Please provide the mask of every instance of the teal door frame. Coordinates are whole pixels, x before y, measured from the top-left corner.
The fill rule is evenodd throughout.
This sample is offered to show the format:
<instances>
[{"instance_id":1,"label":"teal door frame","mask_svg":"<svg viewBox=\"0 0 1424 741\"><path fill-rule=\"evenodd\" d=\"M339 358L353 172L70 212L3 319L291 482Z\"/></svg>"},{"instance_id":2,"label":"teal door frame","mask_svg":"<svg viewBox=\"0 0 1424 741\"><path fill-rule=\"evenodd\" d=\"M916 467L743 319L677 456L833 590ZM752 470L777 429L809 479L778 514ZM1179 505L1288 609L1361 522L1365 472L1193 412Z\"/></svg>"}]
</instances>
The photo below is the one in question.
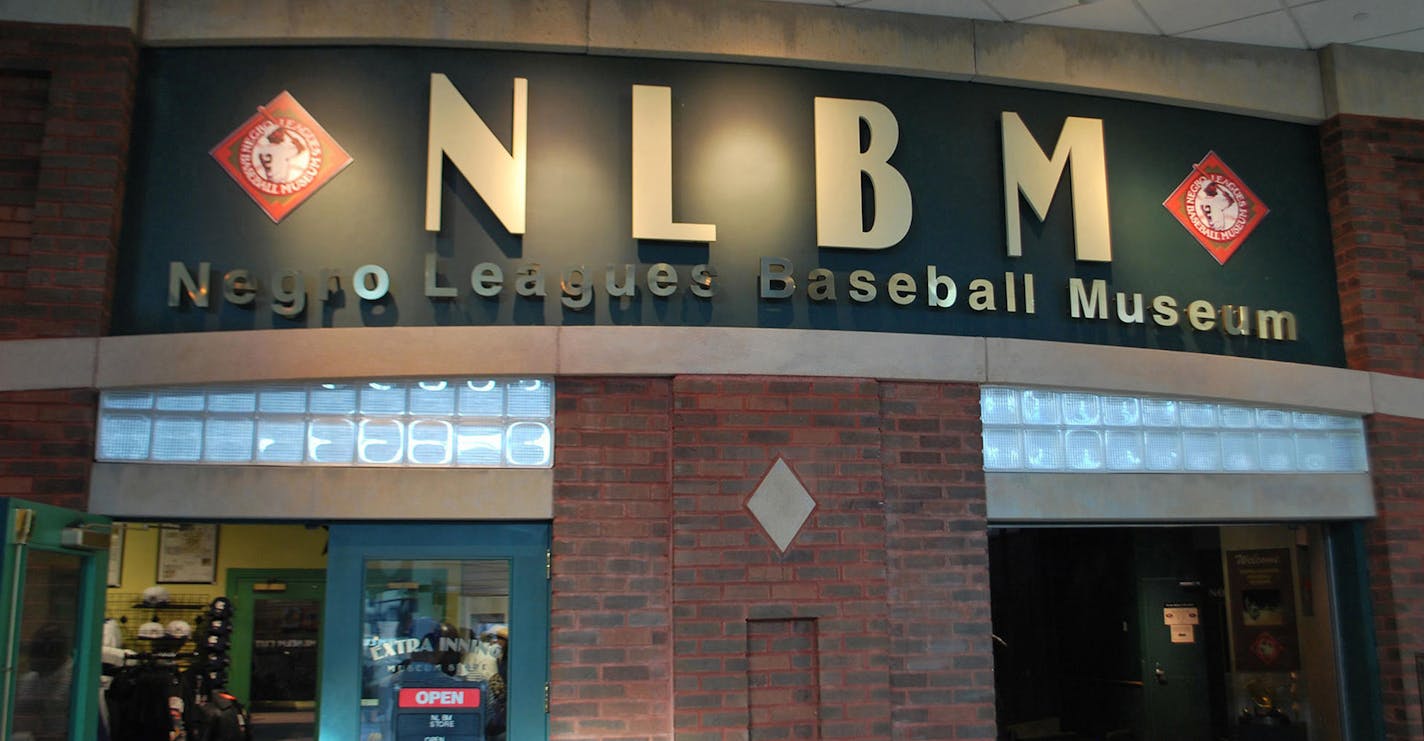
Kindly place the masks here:
<instances>
[{"instance_id":1,"label":"teal door frame","mask_svg":"<svg viewBox=\"0 0 1424 741\"><path fill-rule=\"evenodd\" d=\"M263 599L290 599L296 596L285 591L274 592L254 590L255 585L281 583L285 588L319 586L313 597L321 601L325 610L324 594L327 573L324 569L242 568L229 568L226 577L227 590L234 604L233 631L230 652L232 662L229 672L229 690L247 705L251 706L251 664L253 653L255 601ZM317 687L320 687L320 662L317 664ZM322 636L318 633L318 657L321 650Z\"/></svg>"},{"instance_id":2,"label":"teal door frame","mask_svg":"<svg viewBox=\"0 0 1424 741\"><path fill-rule=\"evenodd\" d=\"M17 686L16 665L19 648L19 626L26 606L22 603L25 587L28 554L36 550L79 557L81 580L72 662L68 730L70 739L91 739L97 736L102 622L106 596L108 552L106 545L91 547L71 547L63 544L64 532L83 532L95 536L111 534L112 524L110 518L17 499L0 498L0 509L3 513L4 531L0 535L3 546L0 557L0 665L4 670L0 675L0 738L8 738L12 735Z\"/></svg>"},{"instance_id":3,"label":"teal door frame","mask_svg":"<svg viewBox=\"0 0 1424 741\"><path fill-rule=\"evenodd\" d=\"M541 523L332 524L330 528L321 671L323 677L318 705L318 738L327 741L358 739L362 668L361 662L365 564L371 560L448 560L503 559L510 563L510 636L519 644L512 654L508 683L508 741L530 741L548 739L548 728L545 695L549 663L549 588L547 563L551 526Z\"/></svg>"}]
</instances>

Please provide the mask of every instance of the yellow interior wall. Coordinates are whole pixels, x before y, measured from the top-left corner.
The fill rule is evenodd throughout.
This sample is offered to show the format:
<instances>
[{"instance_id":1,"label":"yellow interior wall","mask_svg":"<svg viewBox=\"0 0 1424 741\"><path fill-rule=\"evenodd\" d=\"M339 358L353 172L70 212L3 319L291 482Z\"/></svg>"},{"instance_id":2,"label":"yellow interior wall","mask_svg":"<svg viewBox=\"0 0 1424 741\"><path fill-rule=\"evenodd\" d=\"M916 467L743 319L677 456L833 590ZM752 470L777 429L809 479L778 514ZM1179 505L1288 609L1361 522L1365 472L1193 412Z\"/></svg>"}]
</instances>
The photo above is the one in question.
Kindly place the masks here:
<instances>
[{"instance_id":1,"label":"yellow interior wall","mask_svg":"<svg viewBox=\"0 0 1424 741\"><path fill-rule=\"evenodd\" d=\"M324 569L326 565L324 550L327 542L327 532L320 528L309 529L300 525L265 524L261 525L225 524L219 526L216 582L212 584L161 584L173 594L201 594L211 598L226 593L227 570L231 568L277 568ZM121 582L118 587L110 587L108 593L138 593L156 584L159 525L143 523L125 523L124 546Z\"/></svg>"}]
</instances>

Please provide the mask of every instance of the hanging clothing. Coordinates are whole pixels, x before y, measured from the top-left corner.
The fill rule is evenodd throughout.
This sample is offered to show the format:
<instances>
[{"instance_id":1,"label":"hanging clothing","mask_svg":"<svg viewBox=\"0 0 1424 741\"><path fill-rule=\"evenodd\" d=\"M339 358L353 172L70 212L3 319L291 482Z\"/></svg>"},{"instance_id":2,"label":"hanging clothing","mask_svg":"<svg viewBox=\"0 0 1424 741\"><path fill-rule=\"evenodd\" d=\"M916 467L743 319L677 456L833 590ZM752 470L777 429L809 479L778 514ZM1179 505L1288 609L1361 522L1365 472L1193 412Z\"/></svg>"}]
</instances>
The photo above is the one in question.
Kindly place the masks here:
<instances>
[{"instance_id":1,"label":"hanging clothing","mask_svg":"<svg viewBox=\"0 0 1424 741\"><path fill-rule=\"evenodd\" d=\"M181 696L176 668L171 666L142 665L119 668L107 693L110 737L112 741L178 741L185 738L183 718L185 705Z\"/></svg>"},{"instance_id":2,"label":"hanging clothing","mask_svg":"<svg viewBox=\"0 0 1424 741\"><path fill-rule=\"evenodd\" d=\"M194 709L195 721L190 724L190 741L251 741L249 717L245 708L233 695L221 690L214 690L209 695L206 702Z\"/></svg>"}]
</instances>

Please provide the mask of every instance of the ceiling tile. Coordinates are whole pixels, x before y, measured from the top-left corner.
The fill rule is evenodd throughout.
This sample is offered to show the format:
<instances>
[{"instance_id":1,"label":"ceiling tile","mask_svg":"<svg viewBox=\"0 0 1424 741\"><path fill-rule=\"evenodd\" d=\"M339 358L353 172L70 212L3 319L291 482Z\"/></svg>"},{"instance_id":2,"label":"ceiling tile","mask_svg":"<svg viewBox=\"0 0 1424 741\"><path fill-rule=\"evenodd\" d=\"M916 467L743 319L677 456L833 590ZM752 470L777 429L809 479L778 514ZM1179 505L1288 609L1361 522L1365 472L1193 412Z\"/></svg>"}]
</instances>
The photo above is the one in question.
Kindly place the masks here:
<instances>
[{"instance_id":1,"label":"ceiling tile","mask_svg":"<svg viewBox=\"0 0 1424 741\"><path fill-rule=\"evenodd\" d=\"M1331 43L1351 43L1424 28L1424 3L1419 0L1324 0L1318 2L1299 6L1291 9L1312 48L1318 48Z\"/></svg>"},{"instance_id":2,"label":"ceiling tile","mask_svg":"<svg viewBox=\"0 0 1424 741\"><path fill-rule=\"evenodd\" d=\"M1093 29L1143 34L1158 34L1157 30L1132 0L1094 0L1093 2L1076 4L1064 9L1025 19L1026 23L1074 28Z\"/></svg>"},{"instance_id":3,"label":"ceiling tile","mask_svg":"<svg viewBox=\"0 0 1424 741\"><path fill-rule=\"evenodd\" d=\"M1295 25L1285 11L1279 11L1181 34L1182 37L1226 42L1294 48L1308 48L1305 40L1301 36Z\"/></svg>"},{"instance_id":4,"label":"ceiling tile","mask_svg":"<svg viewBox=\"0 0 1424 741\"><path fill-rule=\"evenodd\" d=\"M1424 30L1415 30L1409 32L1382 37L1361 42L1360 45L1381 48L1424 53Z\"/></svg>"},{"instance_id":5,"label":"ceiling tile","mask_svg":"<svg viewBox=\"0 0 1424 741\"><path fill-rule=\"evenodd\" d=\"M1234 21L1253 16L1280 10L1279 0L1196 0L1192 2L1183 2L1179 0L1138 0L1139 5L1166 35L1176 35L1184 32Z\"/></svg>"},{"instance_id":6,"label":"ceiling tile","mask_svg":"<svg viewBox=\"0 0 1424 741\"><path fill-rule=\"evenodd\" d=\"M1016 21L1053 11L1078 5L1078 0L986 0L992 7L1006 19L1010 21Z\"/></svg>"},{"instance_id":7,"label":"ceiling tile","mask_svg":"<svg viewBox=\"0 0 1424 741\"><path fill-rule=\"evenodd\" d=\"M867 0L854 6L858 8L876 10L915 13L920 14L984 20L999 21L1003 19L981 0Z\"/></svg>"}]
</instances>

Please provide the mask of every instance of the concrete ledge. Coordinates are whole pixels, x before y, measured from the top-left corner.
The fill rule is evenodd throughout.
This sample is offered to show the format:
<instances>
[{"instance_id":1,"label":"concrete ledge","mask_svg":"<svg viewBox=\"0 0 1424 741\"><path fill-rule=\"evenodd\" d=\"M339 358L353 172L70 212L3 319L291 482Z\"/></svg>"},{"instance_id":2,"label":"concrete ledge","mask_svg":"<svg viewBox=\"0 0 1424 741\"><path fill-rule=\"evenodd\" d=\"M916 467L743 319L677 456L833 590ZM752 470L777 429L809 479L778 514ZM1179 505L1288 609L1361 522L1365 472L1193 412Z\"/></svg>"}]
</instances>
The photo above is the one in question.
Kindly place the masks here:
<instances>
[{"instance_id":1,"label":"concrete ledge","mask_svg":"<svg viewBox=\"0 0 1424 741\"><path fill-rule=\"evenodd\" d=\"M0 342L0 391L76 388L90 388L93 384L98 339L81 339L43 339Z\"/></svg>"},{"instance_id":2,"label":"concrete ledge","mask_svg":"<svg viewBox=\"0 0 1424 741\"><path fill-rule=\"evenodd\" d=\"M865 377L889 380L923 380L981 382L985 379L984 341L979 338L836 331L723 328L588 327L560 329L558 367L563 375L641 375L734 374Z\"/></svg>"},{"instance_id":3,"label":"concrete ledge","mask_svg":"<svg viewBox=\"0 0 1424 741\"><path fill-rule=\"evenodd\" d=\"M716 2L679 2L675 0L589 0L589 49L591 53L646 55L761 62L900 73L939 78L968 79L974 72L973 22L964 19L752 0L720 0Z\"/></svg>"},{"instance_id":4,"label":"concrete ledge","mask_svg":"<svg viewBox=\"0 0 1424 741\"><path fill-rule=\"evenodd\" d=\"M1180 352L1013 339L989 338L988 343L988 382L1052 387L1126 391L1138 393L1202 397L1368 415L1375 410L1368 374L1336 368Z\"/></svg>"},{"instance_id":5,"label":"concrete ledge","mask_svg":"<svg viewBox=\"0 0 1424 741\"><path fill-rule=\"evenodd\" d=\"M1424 83L1424 54L1362 47L1333 45L1321 51L1325 115L1352 114L1415 119L1424 119L1424 96L1418 92Z\"/></svg>"},{"instance_id":6,"label":"concrete ledge","mask_svg":"<svg viewBox=\"0 0 1424 741\"><path fill-rule=\"evenodd\" d=\"M1163 474L986 473L987 517L994 524L1049 522L1106 523L1153 522L1301 521L1372 518L1375 513L1374 498L1369 474L1199 474L1178 472Z\"/></svg>"},{"instance_id":7,"label":"concrete ledge","mask_svg":"<svg viewBox=\"0 0 1424 741\"><path fill-rule=\"evenodd\" d=\"M139 0L0 0L0 19L23 22L87 26L120 27L136 32L139 27Z\"/></svg>"},{"instance_id":8,"label":"concrete ledge","mask_svg":"<svg viewBox=\"0 0 1424 741\"><path fill-rule=\"evenodd\" d=\"M1424 419L1424 380L1376 373L1370 373L1369 378L1371 386L1374 411L1395 416L1420 419Z\"/></svg>"},{"instance_id":9,"label":"concrete ledge","mask_svg":"<svg viewBox=\"0 0 1424 741\"><path fill-rule=\"evenodd\" d=\"M191 519L388 520L421 519L473 520L477 519L552 520L553 470L535 470L220 466L97 463L92 471L88 512L129 519Z\"/></svg>"},{"instance_id":10,"label":"concrete ledge","mask_svg":"<svg viewBox=\"0 0 1424 741\"><path fill-rule=\"evenodd\" d=\"M378 378L382 376L415 376L525 374L553 375L555 371L557 329L540 327L413 327L409 328L355 328L194 333L105 338L101 341L94 384L101 388L148 385L257 381L289 379Z\"/></svg>"},{"instance_id":11,"label":"concrete ledge","mask_svg":"<svg viewBox=\"0 0 1424 741\"><path fill-rule=\"evenodd\" d=\"M147 0L140 34L148 45L307 44L355 43L529 49L766 63L890 73L1070 91L1313 123L1339 112L1424 118L1424 102L1399 92L1416 89L1424 75L1424 55L1351 47L1326 52L1324 62L1317 52L1144 35L967 20L807 4L745 0L690 2L683 0L453 0L383 2L379 0L218 0L196 4L181 0Z\"/></svg>"},{"instance_id":12,"label":"concrete ledge","mask_svg":"<svg viewBox=\"0 0 1424 741\"><path fill-rule=\"evenodd\" d=\"M587 0L289 0L158 0L144 3L143 43L155 46L200 45L382 43L557 50L582 50L587 40Z\"/></svg>"},{"instance_id":13,"label":"concrete ledge","mask_svg":"<svg viewBox=\"0 0 1424 741\"><path fill-rule=\"evenodd\" d=\"M1325 367L1179 352L1014 339L784 329L602 326L598 327L447 327L363 328L197 333L104 338L97 340L31 340L0 342L0 391L359 378L438 377L460 375L673 375L690 374L844 376L880 379L1009 384L1220 399L1350 414L1378 413L1424 420L1424 380Z\"/></svg>"},{"instance_id":14,"label":"concrete ledge","mask_svg":"<svg viewBox=\"0 0 1424 741\"><path fill-rule=\"evenodd\" d=\"M1318 59L1314 52L1164 37L1005 23L975 22L976 80L1171 103L1227 112L1248 114L1301 122L1315 122L1325 118Z\"/></svg>"}]
</instances>

